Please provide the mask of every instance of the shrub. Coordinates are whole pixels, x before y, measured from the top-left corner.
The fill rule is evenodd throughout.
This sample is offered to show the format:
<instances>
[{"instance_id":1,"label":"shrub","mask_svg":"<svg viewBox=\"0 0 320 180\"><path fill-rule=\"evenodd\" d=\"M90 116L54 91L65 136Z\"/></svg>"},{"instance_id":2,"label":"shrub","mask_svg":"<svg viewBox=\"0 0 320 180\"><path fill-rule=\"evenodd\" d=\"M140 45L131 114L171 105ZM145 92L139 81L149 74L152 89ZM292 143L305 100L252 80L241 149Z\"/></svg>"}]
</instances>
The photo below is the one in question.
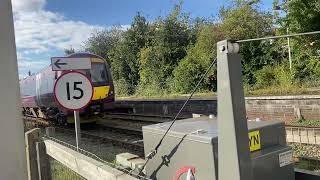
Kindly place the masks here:
<instances>
[{"instance_id":1,"label":"shrub","mask_svg":"<svg viewBox=\"0 0 320 180\"><path fill-rule=\"evenodd\" d=\"M116 96L127 96L132 94L133 92L131 91L135 88L132 88L130 84L128 84L126 80L122 78L116 81L114 81L115 90L116 94Z\"/></svg>"},{"instance_id":2,"label":"shrub","mask_svg":"<svg viewBox=\"0 0 320 180\"><path fill-rule=\"evenodd\" d=\"M260 88L268 88L272 86L281 87L290 87L295 84L292 74L289 69L290 68L286 67L286 64L282 64L280 65L274 66L268 65L264 67L260 70L256 71L254 75L256 80L255 88L259 89Z\"/></svg>"}]
</instances>

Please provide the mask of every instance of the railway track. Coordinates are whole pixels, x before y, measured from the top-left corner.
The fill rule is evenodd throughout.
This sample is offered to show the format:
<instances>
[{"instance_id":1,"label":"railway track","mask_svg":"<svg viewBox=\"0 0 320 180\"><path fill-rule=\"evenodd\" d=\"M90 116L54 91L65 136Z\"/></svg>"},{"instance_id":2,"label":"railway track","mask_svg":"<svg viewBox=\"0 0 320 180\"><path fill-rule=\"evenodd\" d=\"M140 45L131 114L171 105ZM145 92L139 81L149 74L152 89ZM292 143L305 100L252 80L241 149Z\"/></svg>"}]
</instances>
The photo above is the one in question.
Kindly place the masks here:
<instances>
[{"instance_id":1,"label":"railway track","mask_svg":"<svg viewBox=\"0 0 320 180\"><path fill-rule=\"evenodd\" d=\"M113 113L110 117L110 114L104 116L98 120L97 124L89 126L82 126L81 131L81 137L89 139L92 141L98 141L99 144L110 144L123 147L129 151L141 156L144 156L144 150L142 132L142 126L148 125L156 123L169 121L171 117L167 117L146 115L135 115L124 113ZM62 133L74 136L75 132L73 128L61 127L56 127L56 131Z\"/></svg>"},{"instance_id":2,"label":"railway track","mask_svg":"<svg viewBox=\"0 0 320 180\"><path fill-rule=\"evenodd\" d=\"M129 126L125 124L130 124L130 123L121 121L116 124L114 119L113 124L109 123L107 125L99 124L95 124L87 125L85 124L81 126L81 137L83 137L99 143L100 144L111 144L115 146L124 147L130 151L143 156L143 146L141 128L142 125ZM42 119L38 118L28 117L24 117L25 123L25 129L27 130L35 127L39 127L41 128L46 127L51 125L48 122ZM65 134L68 136L75 136L75 131L73 126L68 126L55 126L56 132Z\"/></svg>"},{"instance_id":3,"label":"railway track","mask_svg":"<svg viewBox=\"0 0 320 180\"><path fill-rule=\"evenodd\" d=\"M120 131L118 128L117 130L105 127L97 127L99 128L89 129L81 129L81 136L84 137L95 138L101 140L117 142L119 142L126 145L130 145L138 147L143 147L143 145L141 142L142 137L139 133L124 131ZM75 134L75 132L73 128L67 128L57 127L56 130L61 132Z\"/></svg>"},{"instance_id":4,"label":"railway track","mask_svg":"<svg viewBox=\"0 0 320 180\"><path fill-rule=\"evenodd\" d=\"M128 130L131 131L142 132L142 126L151 125L151 124L160 123L171 121L174 118L170 116L150 115L137 114L127 113L107 113L96 123L102 126L118 129ZM184 119L188 117L186 117L180 117L177 119Z\"/></svg>"},{"instance_id":5,"label":"railway track","mask_svg":"<svg viewBox=\"0 0 320 180\"><path fill-rule=\"evenodd\" d=\"M89 139L100 144L110 144L127 149L129 151L137 153L135 154L143 155L144 150L143 149L142 133L139 134L133 131L131 132L126 131L117 129L113 129L105 127L101 127L97 126L99 127L93 127L82 129L81 130L81 137ZM75 136L75 130L72 128L56 127L56 132L61 133L67 134L71 136Z\"/></svg>"},{"instance_id":6,"label":"railway track","mask_svg":"<svg viewBox=\"0 0 320 180\"><path fill-rule=\"evenodd\" d=\"M150 115L142 114L124 113L106 113L103 118L114 119L130 120L133 121L140 121L145 122L158 123L171 121L173 118L172 116L158 115ZM180 117L177 119L184 119L187 117Z\"/></svg>"}]
</instances>

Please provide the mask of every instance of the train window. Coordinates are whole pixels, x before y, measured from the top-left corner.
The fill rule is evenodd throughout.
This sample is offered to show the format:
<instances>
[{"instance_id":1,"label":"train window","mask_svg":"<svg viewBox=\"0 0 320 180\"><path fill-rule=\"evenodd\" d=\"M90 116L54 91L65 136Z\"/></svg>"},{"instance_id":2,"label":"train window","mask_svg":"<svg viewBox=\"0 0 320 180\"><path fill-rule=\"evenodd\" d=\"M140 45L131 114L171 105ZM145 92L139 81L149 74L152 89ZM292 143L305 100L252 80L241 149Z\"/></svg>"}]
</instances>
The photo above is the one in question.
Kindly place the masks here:
<instances>
[{"instance_id":1,"label":"train window","mask_svg":"<svg viewBox=\"0 0 320 180\"><path fill-rule=\"evenodd\" d=\"M93 84L96 85L106 85L108 81L107 71L106 67L104 63L92 63L92 65L90 71L91 79Z\"/></svg>"}]
</instances>

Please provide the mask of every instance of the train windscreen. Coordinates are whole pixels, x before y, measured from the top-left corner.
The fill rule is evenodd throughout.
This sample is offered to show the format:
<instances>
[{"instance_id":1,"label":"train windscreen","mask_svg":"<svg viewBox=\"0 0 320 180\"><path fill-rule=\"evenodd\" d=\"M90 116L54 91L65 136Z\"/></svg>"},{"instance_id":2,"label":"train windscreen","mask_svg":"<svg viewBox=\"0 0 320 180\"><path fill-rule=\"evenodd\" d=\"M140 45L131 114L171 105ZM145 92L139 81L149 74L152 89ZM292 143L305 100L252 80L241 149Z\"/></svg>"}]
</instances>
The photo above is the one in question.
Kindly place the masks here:
<instances>
[{"instance_id":1,"label":"train windscreen","mask_svg":"<svg viewBox=\"0 0 320 180\"><path fill-rule=\"evenodd\" d=\"M108 78L107 71L106 67L104 63L92 63L91 69L90 72L91 79L94 86L99 86L106 85L108 81Z\"/></svg>"}]
</instances>

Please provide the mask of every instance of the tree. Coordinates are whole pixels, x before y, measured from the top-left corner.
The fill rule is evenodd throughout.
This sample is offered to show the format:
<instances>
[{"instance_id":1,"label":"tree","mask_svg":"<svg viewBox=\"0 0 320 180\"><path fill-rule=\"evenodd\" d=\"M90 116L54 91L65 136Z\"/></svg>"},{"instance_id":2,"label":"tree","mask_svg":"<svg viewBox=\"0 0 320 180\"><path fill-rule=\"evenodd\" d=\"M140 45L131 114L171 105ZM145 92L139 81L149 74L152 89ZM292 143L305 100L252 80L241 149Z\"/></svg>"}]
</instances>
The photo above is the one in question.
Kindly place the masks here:
<instances>
[{"instance_id":1,"label":"tree","mask_svg":"<svg viewBox=\"0 0 320 180\"><path fill-rule=\"evenodd\" d=\"M174 76L171 87L174 92L187 93L191 92L206 70L214 60L216 56L216 43L222 39L223 33L221 33L217 24L204 24L198 29L200 29L197 35L197 40L194 46L192 46L188 49L187 56L182 60L180 62L173 72ZM199 89L205 90L209 90L214 91L216 88L216 65L214 67L205 79Z\"/></svg>"},{"instance_id":2,"label":"tree","mask_svg":"<svg viewBox=\"0 0 320 180\"><path fill-rule=\"evenodd\" d=\"M140 64L140 89L152 89L152 87L157 86L157 89L168 89L169 82L172 78L174 70L179 63L187 54L186 50L192 41L191 31L189 27L189 17L185 14L181 13L180 5L176 5L172 12L165 19L159 18L156 22L152 24L152 28L151 36L153 37L146 48L142 49L140 52L139 60Z\"/></svg>"},{"instance_id":3,"label":"tree","mask_svg":"<svg viewBox=\"0 0 320 180\"><path fill-rule=\"evenodd\" d=\"M314 85L318 85L319 83L318 79L320 78L319 70L320 54L320 35L318 34L316 35L302 36L294 38L291 38L291 42L293 57L293 70L294 76L296 80L302 83L306 83L307 82ZM320 4L318 0L296 0L292 1L284 0L282 3L281 8L287 13L281 19L283 26L279 29L284 33L287 27L288 27L290 33L300 33L305 32L320 31Z\"/></svg>"},{"instance_id":4,"label":"tree","mask_svg":"<svg viewBox=\"0 0 320 180\"><path fill-rule=\"evenodd\" d=\"M65 49L64 51L65 55L69 55L75 53L75 49L74 48L73 49L71 45L70 49Z\"/></svg>"},{"instance_id":5,"label":"tree","mask_svg":"<svg viewBox=\"0 0 320 180\"><path fill-rule=\"evenodd\" d=\"M121 82L126 84L121 86L129 88L126 90L129 94L133 94L135 92L135 88L138 84L140 78L139 75L139 66L138 55L141 48L143 48L149 39L149 26L145 18L138 12L131 25L130 29L123 33L123 37L122 38L117 45L112 51L110 55L112 63L113 63L112 68L115 81L122 79Z\"/></svg>"},{"instance_id":6,"label":"tree","mask_svg":"<svg viewBox=\"0 0 320 180\"><path fill-rule=\"evenodd\" d=\"M99 30L92 34L92 35L88 40L84 42L84 47L85 51L91 52L91 53L99 55L104 58L107 59L109 58L108 54L117 44L121 38L121 36L123 32L120 27L113 27L113 28L109 30L103 29L105 30Z\"/></svg>"},{"instance_id":7,"label":"tree","mask_svg":"<svg viewBox=\"0 0 320 180\"><path fill-rule=\"evenodd\" d=\"M220 14L222 23L220 27L226 39L245 39L268 36L269 35L273 35L272 26L272 16L268 13L258 11L257 7L254 6L254 4L245 4L238 6L232 7L228 9L222 9ZM258 41L254 42L242 43L240 51L242 60L243 67L243 71L245 78L245 82L253 85L255 82L254 72L260 69L264 66L268 64L273 64L279 62L277 51L279 49L272 49L273 45L268 42L264 41Z\"/></svg>"}]
</instances>

